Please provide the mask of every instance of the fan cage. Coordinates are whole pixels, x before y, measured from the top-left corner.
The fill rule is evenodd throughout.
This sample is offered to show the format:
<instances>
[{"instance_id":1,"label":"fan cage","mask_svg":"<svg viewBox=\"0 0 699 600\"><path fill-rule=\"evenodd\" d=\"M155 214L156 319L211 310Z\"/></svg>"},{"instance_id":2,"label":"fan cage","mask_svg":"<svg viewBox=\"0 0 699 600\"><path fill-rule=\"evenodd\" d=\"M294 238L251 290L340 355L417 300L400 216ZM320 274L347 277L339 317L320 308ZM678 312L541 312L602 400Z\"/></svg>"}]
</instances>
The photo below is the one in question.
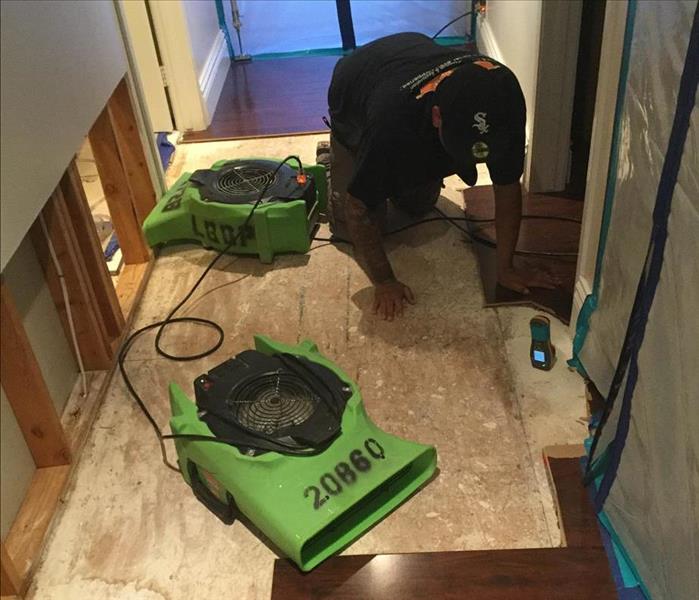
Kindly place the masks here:
<instances>
[{"instance_id":1,"label":"fan cage","mask_svg":"<svg viewBox=\"0 0 699 600\"><path fill-rule=\"evenodd\" d=\"M283 371L278 371L255 376L235 387L226 401L231 417L241 426L247 430L272 435L286 428L301 425L313 416L320 400L305 380L295 374Z\"/></svg>"},{"instance_id":2,"label":"fan cage","mask_svg":"<svg viewBox=\"0 0 699 600\"><path fill-rule=\"evenodd\" d=\"M253 193L259 194L264 188L276 184L279 179L279 173L273 175L273 170L256 164L243 164L241 165L234 165L227 168L220 173L215 182L214 187L217 191L233 199L239 196L244 196Z\"/></svg>"}]
</instances>

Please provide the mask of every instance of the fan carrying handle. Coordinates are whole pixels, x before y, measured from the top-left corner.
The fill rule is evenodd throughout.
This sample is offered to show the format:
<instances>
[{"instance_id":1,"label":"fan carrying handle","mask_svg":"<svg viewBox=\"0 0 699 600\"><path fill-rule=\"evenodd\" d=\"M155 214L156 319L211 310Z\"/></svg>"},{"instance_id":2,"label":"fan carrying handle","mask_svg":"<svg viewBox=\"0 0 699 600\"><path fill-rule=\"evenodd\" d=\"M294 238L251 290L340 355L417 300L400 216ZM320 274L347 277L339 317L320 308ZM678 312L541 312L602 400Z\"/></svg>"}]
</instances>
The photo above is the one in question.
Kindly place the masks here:
<instances>
[{"instance_id":1,"label":"fan carrying handle","mask_svg":"<svg viewBox=\"0 0 699 600\"><path fill-rule=\"evenodd\" d=\"M188 463L188 473L190 477L190 483L196 498L225 524L230 525L235 521L237 512L237 507L233 498L230 493L226 492L228 503L222 501L207 487L201 479L196 464L190 460Z\"/></svg>"}]
</instances>

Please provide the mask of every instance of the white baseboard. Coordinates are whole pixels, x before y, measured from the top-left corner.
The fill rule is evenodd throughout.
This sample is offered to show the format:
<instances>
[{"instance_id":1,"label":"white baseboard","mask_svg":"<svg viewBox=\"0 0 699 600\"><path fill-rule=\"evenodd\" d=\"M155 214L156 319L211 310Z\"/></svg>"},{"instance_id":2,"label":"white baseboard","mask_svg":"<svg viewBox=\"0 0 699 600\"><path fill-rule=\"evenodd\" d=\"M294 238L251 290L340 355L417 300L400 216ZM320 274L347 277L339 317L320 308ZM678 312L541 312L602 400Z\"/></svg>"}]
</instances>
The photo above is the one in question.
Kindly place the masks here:
<instances>
[{"instance_id":1,"label":"white baseboard","mask_svg":"<svg viewBox=\"0 0 699 600\"><path fill-rule=\"evenodd\" d=\"M202 95L203 102L206 109L207 117L206 115L207 127L211 123L230 65L230 58L228 54L224 33L220 30L216 37L199 79L199 85Z\"/></svg>"},{"instance_id":2,"label":"white baseboard","mask_svg":"<svg viewBox=\"0 0 699 600\"><path fill-rule=\"evenodd\" d=\"M480 17L479 16L477 24L479 50L484 54L504 64L503 57L491 28L486 18Z\"/></svg>"},{"instance_id":3,"label":"white baseboard","mask_svg":"<svg viewBox=\"0 0 699 600\"><path fill-rule=\"evenodd\" d=\"M586 277L578 277L574 288L572 312L570 322L571 333L574 335L576 330L577 320L579 314L586 299L592 292L592 288Z\"/></svg>"}]
</instances>

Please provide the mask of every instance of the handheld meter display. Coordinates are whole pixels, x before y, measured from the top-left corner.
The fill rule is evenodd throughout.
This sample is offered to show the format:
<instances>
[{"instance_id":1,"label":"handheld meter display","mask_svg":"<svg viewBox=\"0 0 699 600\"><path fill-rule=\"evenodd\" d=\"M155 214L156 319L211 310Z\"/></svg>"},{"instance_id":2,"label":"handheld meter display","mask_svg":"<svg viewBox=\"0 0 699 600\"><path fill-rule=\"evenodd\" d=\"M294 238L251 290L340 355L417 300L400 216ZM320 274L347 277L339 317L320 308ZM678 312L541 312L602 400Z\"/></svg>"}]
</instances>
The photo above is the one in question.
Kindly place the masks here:
<instances>
[{"instance_id":1,"label":"handheld meter display","mask_svg":"<svg viewBox=\"0 0 699 600\"><path fill-rule=\"evenodd\" d=\"M551 370L555 359L555 349L551 343L550 338L550 322L548 318L542 315L538 315L530 320L531 339L530 356L531 363L534 368L545 370Z\"/></svg>"}]
</instances>

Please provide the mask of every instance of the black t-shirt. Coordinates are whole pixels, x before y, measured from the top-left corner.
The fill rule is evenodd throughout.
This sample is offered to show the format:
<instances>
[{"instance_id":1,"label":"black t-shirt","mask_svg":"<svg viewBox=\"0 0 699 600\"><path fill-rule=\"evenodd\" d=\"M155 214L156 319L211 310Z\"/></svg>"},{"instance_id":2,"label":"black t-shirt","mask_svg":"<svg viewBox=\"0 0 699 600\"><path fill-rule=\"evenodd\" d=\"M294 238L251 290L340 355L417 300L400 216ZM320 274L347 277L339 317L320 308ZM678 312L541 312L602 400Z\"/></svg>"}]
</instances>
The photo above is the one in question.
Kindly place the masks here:
<instances>
[{"instance_id":1,"label":"black t-shirt","mask_svg":"<svg viewBox=\"0 0 699 600\"><path fill-rule=\"evenodd\" d=\"M381 38L358 49L337 63L328 93L329 110L333 136L356 156L355 170L347 191L370 207L395 194L456 173L456 165L443 147L431 120L431 109L435 102L432 92L418 98L420 86L446 70L482 57L438 45L427 36L417 33L402 33ZM488 165L492 181L497 184L513 183L521 178L524 155L524 118L522 114L520 131L511 132L517 140L509 157Z\"/></svg>"}]
</instances>

